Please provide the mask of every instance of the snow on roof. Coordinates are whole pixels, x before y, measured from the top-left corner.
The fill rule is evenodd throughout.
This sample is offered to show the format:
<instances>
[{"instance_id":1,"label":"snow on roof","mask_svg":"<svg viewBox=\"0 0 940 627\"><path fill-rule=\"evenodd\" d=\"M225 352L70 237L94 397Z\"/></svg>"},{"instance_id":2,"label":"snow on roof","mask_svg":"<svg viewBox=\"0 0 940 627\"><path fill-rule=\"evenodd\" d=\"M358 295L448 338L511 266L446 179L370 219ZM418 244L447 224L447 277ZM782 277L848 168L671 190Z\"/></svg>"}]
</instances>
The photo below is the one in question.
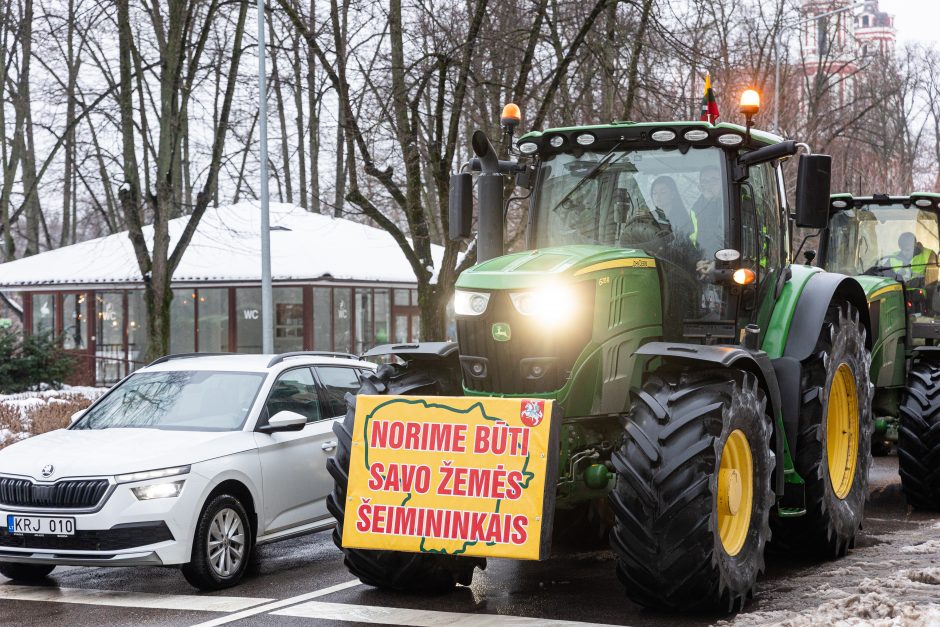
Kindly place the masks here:
<instances>
[{"instance_id":1,"label":"snow on roof","mask_svg":"<svg viewBox=\"0 0 940 627\"><path fill-rule=\"evenodd\" d=\"M403 253L390 234L382 230L345 219L309 212L295 205L270 203L272 277L276 281L325 279L359 281L415 283L415 276ZM257 203L242 203L206 211L173 277L173 282L260 281L260 211ZM127 231L49 251L33 256L0 264L0 289L52 286L141 283L142 279ZM188 220L187 216L169 221L171 253ZM435 265L439 265L443 252L442 246L432 246ZM153 228L148 226L143 229L148 247L152 249Z\"/></svg>"}]
</instances>

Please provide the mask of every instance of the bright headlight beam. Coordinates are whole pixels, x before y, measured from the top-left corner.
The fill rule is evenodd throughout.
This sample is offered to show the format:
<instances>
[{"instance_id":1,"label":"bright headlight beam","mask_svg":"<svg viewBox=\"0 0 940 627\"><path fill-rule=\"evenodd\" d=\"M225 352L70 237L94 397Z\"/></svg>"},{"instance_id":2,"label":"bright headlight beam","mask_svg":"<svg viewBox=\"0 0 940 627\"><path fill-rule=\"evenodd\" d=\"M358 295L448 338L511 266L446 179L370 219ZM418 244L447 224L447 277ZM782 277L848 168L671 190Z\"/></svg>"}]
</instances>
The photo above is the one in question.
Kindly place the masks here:
<instances>
[{"instance_id":1,"label":"bright headlight beam","mask_svg":"<svg viewBox=\"0 0 940 627\"><path fill-rule=\"evenodd\" d=\"M138 500L149 500L163 498L173 498L179 496L185 481L182 480L173 482L154 484L130 488Z\"/></svg>"},{"instance_id":2,"label":"bright headlight beam","mask_svg":"<svg viewBox=\"0 0 940 627\"><path fill-rule=\"evenodd\" d=\"M569 320L577 308L576 296L571 288L566 285L552 285L525 292L510 293L510 297L516 310L521 314L532 318L541 325L548 328L557 328Z\"/></svg>"}]
</instances>

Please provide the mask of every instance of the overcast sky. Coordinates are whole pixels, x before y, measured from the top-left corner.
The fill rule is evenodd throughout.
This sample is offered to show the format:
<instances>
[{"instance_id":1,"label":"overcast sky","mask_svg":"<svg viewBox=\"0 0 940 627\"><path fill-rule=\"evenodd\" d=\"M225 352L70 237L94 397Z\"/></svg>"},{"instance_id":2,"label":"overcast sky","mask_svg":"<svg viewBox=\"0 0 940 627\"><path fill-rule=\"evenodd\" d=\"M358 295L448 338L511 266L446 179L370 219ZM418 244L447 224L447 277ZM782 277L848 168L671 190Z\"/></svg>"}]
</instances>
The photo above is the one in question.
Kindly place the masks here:
<instances>
[{"instance_id":1,"label":"overcast sky","mask_svg":"<svg viewBox=\"0 0 940 627\"><path fill-rule=\"evenodd\" d=\"M940 43L940 32L937 27L940 23L940 0L881 0L879 6L882 11L895 15L895 23L898 33L898 39L900 43L916 41L927 43Z\"/></svg>"}]
</instances>

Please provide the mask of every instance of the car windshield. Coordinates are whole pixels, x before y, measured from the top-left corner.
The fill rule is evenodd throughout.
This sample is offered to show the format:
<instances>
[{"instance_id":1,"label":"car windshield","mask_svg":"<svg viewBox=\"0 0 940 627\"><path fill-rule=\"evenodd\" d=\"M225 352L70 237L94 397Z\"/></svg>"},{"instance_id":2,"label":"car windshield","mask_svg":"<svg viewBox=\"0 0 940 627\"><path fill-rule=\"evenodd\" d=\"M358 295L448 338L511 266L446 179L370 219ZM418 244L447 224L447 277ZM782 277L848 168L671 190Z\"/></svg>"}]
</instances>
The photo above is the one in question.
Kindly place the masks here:
<instances>
[{"instance_id":1,"label":"car windshield","mask_svg":"<svg viewBox=\"0 0 940 627\"><path fill-rule=\"evenodd\" d=\"M73 425L73 429L148 428L168 430L221 431L237 430L241 428L266 376L262 373L202 371L137 372L115 388Z\"/></svg>"},{"instance_id":2,"label":"car windshield","mask_svg":"<svg viewBox=\"0 0 940 627\"><path fill-rule=\"evenodd\" d=\"M725 230L725 202L721 171L724 156L719 148L692 148L684 153L676 149L598 152L586 152L580 156L564 153L548 159L542 163L542 182L536 209L539 248L575 244L591 244L642 249L651 254L667 254L670 247L696 248L700 258L711 259L716 251L724 248Z\"/></svg>"}]
</instances>

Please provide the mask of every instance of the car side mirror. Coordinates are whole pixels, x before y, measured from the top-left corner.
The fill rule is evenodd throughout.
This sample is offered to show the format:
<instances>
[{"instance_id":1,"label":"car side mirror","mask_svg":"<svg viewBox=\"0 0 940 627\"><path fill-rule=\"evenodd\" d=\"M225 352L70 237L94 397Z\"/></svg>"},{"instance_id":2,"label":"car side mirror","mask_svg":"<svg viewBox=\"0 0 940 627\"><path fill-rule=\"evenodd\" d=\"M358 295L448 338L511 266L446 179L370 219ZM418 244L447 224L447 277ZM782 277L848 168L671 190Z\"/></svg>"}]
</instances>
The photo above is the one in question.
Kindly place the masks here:
<instances>
[{"instance_id":1,"label":"car side mirror","mask_svg":"<svg viewBox=\"0 0 940 627\"><path fill-rule=\"evenodd\" d=\"M828 155L805 154L800 156L796 194L796 225L801 228L820 229L825 228L829 221L829 211L832 157Z\"/></svg>"},{"instance_id":2,"label":"car side mirror","mask_svg":"<svg viewBox=\"0 0 940 627\"><path fill-rule=\"evenodd\" d=\"M470 238L471 234L473 201L472 192L472 175L468 172L451 175L450 179L449 202L449 239L453 241Z\"/></svg>"},{"instance_id":3,"label":"car side mirror","mask_svg":"<svg viewBox=\"0 0 940 627\"><path fill-rule=\"evenodd\" d=\"M298 431L303 429L307 421L306 417L298 413L287 410L281 410L269 419L268 424L259 428L259 430L268 433L287 431Z\"/></svg>"},{"instance_id":4,"label":"car side mirror","mask_svg":"<svg viewBox=\"0 0 940 627\"><path fill-rule=\"evenodd\" d=\"M79 419L87 412L87 408L73 413L70 417L70 425L75 423Z\"/></svg>"}]
</instances>

